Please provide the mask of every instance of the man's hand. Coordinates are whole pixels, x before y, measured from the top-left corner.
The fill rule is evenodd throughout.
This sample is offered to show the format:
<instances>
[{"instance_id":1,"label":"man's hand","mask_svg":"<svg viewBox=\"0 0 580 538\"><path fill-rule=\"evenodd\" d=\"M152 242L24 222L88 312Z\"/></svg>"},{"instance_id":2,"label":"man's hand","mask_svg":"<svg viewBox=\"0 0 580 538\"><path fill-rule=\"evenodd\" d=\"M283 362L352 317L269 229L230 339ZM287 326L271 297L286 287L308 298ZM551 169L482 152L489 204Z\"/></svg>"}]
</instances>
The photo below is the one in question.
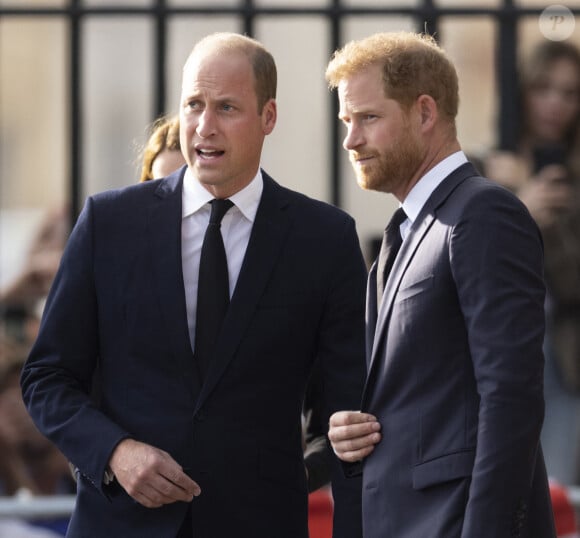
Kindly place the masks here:
<instances>
[{"instance_id":1,"label":"man's hand","mask_svg":"<svg viewBox=\"0 0 580 538\"><path fill-rule=\"evenodd\" d=\"M374 449L374 445L381 440L380 425L375 417L369 414L356 411L341 411L333 414L330 418L328 435L335 454L342 460L346 462L355 462L361 460L370 454Z\"/></svg>"},{"instance_id":2,"label":"man's hand","mask_svg":"<svg viewBox=\"0 0 580 538\"><path fill-rule=\"evenodd\" d=\"M152 446L130 439L125 439L119 443L113 452L108 465L120 484L131 497L144 506L150 508L155 508L178 501L191 502L194 496L200 495L201 489L188 475L184 473L182 468L168 453Z\"/></svg>"}]
</instances>

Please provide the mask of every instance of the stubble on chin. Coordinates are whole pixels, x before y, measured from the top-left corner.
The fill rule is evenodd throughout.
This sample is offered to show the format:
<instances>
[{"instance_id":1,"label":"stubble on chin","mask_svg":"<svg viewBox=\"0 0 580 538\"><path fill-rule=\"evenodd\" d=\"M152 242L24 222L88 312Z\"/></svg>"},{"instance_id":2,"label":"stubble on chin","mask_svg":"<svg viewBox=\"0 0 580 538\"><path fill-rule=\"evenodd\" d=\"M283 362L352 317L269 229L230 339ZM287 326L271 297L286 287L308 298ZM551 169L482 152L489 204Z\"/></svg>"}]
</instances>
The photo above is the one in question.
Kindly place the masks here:
<instances>
[{"instance_id":1,"label":"stubble on chin","mask_svg":"<svg viewBox=\"0 0 580 538\"><path fill-rule=\"evenodd\" d=\"M366 191L387 192L387 182L382 178L377 177L374 175L360 173L360 171L356 172L357 183L361 189Z\"/></svg>"},{"instance_id":2,"label":"stubble on chin","mask_svg":"<svg viewBox=\"0 0 580 538\"><path fill-rule=\"evenodd\" d=\"M358 186L362 189L365 190L370 190L366 178L360 175L361 174L356 174L356 178Z\"/></svg>"},{"instance_id":3,"label":"stubble on chin","mask_svg":"<svg viewBox=\"0 0 580 538\"><path fill-rule=\"evenodd\" d=\"M357 177L357 182L360 188L366 191L376 191L377 189L375 184L367 179L368 178L363 178L359 177L358 179Z\"/></svg>"}]
</instances>

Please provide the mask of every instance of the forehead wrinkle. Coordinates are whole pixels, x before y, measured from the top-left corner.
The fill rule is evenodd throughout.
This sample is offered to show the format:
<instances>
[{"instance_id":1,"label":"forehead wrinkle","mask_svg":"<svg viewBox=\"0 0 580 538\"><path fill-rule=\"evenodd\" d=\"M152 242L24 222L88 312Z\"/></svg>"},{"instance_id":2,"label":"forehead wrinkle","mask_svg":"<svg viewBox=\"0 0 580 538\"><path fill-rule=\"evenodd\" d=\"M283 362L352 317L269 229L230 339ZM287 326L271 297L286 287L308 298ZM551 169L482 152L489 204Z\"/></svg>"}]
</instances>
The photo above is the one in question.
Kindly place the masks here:
<instances>
[{"instance_id":1,"label":"forehead wrinkle","mask_svg":"<svg viewBox=\"0 0 580 538\"><path fill-rule=\"evenodd\" d=\"M358 103L356 99L343 94L340 100L339 109L339 117L349 116L353 116L370 113L372 111L376 108L373 103L369 103L368 101L359 99L360 103Z\"/></svg>"},{"instance_id":2,"label":"forehead wrinkle","mask_svg":"<svg viewBox=\"0 0 580 538\"><path fill-rule=\"evenodd\" d=\"M228 69L221 71L217 69L214 63L206 62L207 58L201 58L199 62L190 64L189 68L184 74L182 85L182 92L184 96L190 98L201 97L215 101L220 101L239 102L248 95L253 99L254 86L252 80L248 80L248 72L242 69L236 64L232 69Z\"/></svg>"}]
</instances>

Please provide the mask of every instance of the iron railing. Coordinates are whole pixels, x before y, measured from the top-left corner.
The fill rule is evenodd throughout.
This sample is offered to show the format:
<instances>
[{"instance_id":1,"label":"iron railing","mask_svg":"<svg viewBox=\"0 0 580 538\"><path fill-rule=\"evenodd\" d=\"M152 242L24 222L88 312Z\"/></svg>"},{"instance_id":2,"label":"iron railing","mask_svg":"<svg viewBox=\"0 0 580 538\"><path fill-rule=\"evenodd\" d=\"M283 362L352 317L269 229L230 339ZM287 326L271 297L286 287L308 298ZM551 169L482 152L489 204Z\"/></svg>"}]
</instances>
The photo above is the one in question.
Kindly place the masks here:
<instances>
[{"instance_id":1,"label":"iron railing","mask_svg":"<svg viewBox=\"0 0 580 538\"><path fill-rule=\"evenodd\" d=\"M254 20L260 16L282 17L299 16L323 16L329 21L331 30L328 42L328 55L342 44L342 24L346 17L355 15L372 17L377 15L412 16L416 21L417 30L440 36L438 21L443 17L471 17L483 15L496 21L498 32L496 63L499 101L498 120L498 145L506 149L513 148L517 126L516 62L518 39L517 22L524 17L541 15L542 8L528 8L518 5L512 0L505 0L496 8L465 2L464 6L441 7L433 0L419 0L414 7L395 5L390 0L380 7L363 5L364 0L357 6L345 5L344 0L330 0L326 6L314 7L288 5L272 7L257 5L254 0L240 0L237 7L222 5L217 1L207 1L207 5L174 5L165 0L152 0L149 6L123 5L122 1L101 6L85 5L82 0L69 0L63 7L42 7L22 0L15 6L0 5L0 19L8 17L58 17L67 19L69 30L68 47L69 51L68 84L70 96L68 103L70 141L68 145L69 174L67 198L74 221L80 208L83 182L83 97L81 92L83 31L82 21L93 18L107 16L131 17L148 15L155 22L154 39L155 46L151 48L153 101L152 106L152 119L166 112L166 66L169 17L177 15L226 15L239 17L241 32L254 36ZM331 202L338 206L343 206L340 178L342 164L336 99L331 97L328 105L331 109L329 130L330 160L328 180ZM575 15L580 13L580 8L570 8Z\"/></svg>"}]
</instances>

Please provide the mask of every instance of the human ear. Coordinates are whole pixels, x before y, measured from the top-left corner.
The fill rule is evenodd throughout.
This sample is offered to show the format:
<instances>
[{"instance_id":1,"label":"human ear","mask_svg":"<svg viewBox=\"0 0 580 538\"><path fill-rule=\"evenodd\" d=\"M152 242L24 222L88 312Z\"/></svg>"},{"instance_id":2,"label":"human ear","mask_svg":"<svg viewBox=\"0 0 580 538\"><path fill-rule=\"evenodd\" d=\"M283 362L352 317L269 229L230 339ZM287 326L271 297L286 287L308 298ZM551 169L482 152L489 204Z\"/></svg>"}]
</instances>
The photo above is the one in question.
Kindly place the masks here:
<instances>
[{"instance_id":1,"label":"human ear","mask_svg":"<svg viewBox=\"0 0 580 538\"><path fill-rule=\"evenodd\" d=\"M421 94L418 98L416 102L420 116L421 130L429 130L434 126L438 117L438 109L435 100L430 96L426 94Z\"/></svg>"},{"instance_id":2,"label":"human ear","mask_svg":"<svg viewBox=\"0 0 580 538\"><path fill-rule=\"evenodd\" d=\"M262 120L262 128L265 135L270 134L273 130L276 123L277 115L277 108L275 99L270 99L263 107L261 116Z\"/></svg>"}]
</instances>

